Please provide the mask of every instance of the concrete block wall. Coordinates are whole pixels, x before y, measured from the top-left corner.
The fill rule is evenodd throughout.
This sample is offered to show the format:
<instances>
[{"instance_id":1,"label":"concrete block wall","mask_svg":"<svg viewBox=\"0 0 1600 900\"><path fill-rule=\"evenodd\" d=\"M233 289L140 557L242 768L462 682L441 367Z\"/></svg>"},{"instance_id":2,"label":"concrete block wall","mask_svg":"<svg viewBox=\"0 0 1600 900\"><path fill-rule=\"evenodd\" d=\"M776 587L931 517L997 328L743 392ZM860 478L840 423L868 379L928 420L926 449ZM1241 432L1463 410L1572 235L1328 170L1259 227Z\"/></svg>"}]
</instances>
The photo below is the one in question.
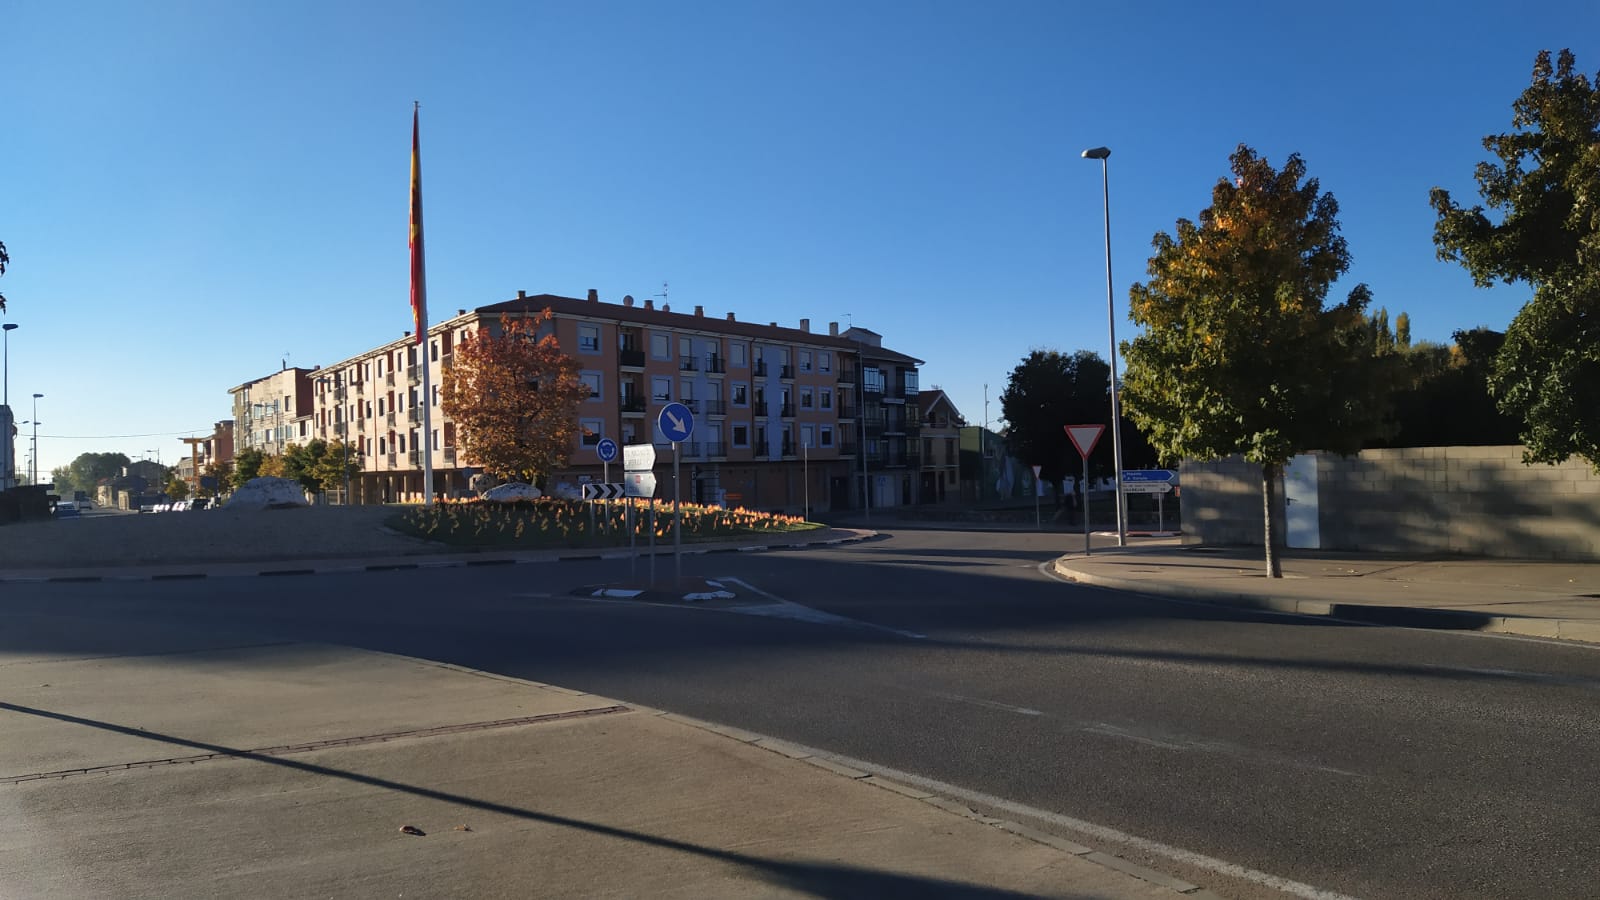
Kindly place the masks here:
<instances>
[{"instance_id":1,"label":"concrete block wall","mask_svg":"<svg viewBox=\"0 0 1600 900\"><path fill-rule=\"evenodd\" d=\"M1534 559L1600 560L1600 474L1580 459L1557 465L1522 465L1520 446L1380 449L1349 457L1318 453L1320 534L1322 549L1429 554L1455 554ZM1236 459L1182 465L1184 540L1204 543L1261 544L1260 469Z\"/></svg>"}]
</instances>

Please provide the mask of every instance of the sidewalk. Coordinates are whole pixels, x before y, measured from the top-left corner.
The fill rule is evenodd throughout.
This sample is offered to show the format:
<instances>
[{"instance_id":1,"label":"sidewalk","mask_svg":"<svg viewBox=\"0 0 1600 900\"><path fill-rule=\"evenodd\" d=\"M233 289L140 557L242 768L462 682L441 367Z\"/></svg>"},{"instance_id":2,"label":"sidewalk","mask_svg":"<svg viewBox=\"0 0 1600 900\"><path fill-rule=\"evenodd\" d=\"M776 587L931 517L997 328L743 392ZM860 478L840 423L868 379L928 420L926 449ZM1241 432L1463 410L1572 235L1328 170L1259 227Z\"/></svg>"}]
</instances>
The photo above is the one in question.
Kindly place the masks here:
<instances>
[{"instance_id":1,"label":"sidewalk","mask_svg":"<svg viewBox=\"0 0 1600 900\"><path fill-rule=\"evenodd\" d=\"M1284 579L1265 578L1262 548L1180 547L1175 540L1143 542L1140 547L1064 556L1055 561L1055 571L1064 578L1096 586L1230 606L1398 626L1479 631L1600 643L1600 564L1463 558L1415 558L1315 551L1286 551L1282 564Z\"/></svg>"},{"instance_id":2,"label":"sidewalk","mask_svg":"<svg viewBox=\"0 0 1600 900\"><path fill-rule=\"evenodd\" d=\"M1113 857L969 809L793 745L579 692L414 659L339 647L291 644L84 659L25 652L0 659L9 685L0 717L0 896L102 898L265 897L981 897L1214 898L1209 892Z\"/></svg>"}]
</instances>

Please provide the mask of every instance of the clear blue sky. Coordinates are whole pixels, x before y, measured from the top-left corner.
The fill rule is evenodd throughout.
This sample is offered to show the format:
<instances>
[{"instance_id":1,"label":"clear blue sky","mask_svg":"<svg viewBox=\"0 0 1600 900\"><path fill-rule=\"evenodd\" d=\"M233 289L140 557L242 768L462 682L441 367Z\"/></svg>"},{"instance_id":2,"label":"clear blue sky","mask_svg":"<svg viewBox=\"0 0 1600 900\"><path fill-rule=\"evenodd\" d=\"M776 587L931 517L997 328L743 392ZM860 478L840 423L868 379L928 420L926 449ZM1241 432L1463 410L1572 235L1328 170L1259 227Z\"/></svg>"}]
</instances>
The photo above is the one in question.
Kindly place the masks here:
<instances>
[{"instance_id":1,"label":"clear blue sky","mask_svg":"<svg viewBox=\"0 0 1600 900\"><path fill-rule=\"evenodd\" d=\"M430 299L439 314L531 292L650 296L669 281L672 306L759 322L850 321L883 333L886 345L926 360L922 386L943 386L973 423L1031 348L1107 350L1100 168L1079 151L1109 145L1118 338L1131 337L1126 289L1143 276L1152 234L1200 211L1239 141L1278 162L1297 151L1338 202L1355 264L1342 287L1369 282L1380 306L1411 313L1415 338L1445 341L1458 327L1505 327L1527 294L1522 288L1477 290L1459 267L1434 260L1427 189L1439 184L1470 200L1483 135L1504 130L1539 48L1572 47L1584 72L1600 71L1600 5L1579 2L1303 4L990 2L202 3L22 3L9 5L0 32L0 237L10 248L10 395L19 420L31 418L28 397L39 391L41 471L91 450L180 457L179 438L231 416L226 389L279 368L332 362L396 337L408 327L406 223L411 101L421 100Z\"/></svg>"}]
</instances>

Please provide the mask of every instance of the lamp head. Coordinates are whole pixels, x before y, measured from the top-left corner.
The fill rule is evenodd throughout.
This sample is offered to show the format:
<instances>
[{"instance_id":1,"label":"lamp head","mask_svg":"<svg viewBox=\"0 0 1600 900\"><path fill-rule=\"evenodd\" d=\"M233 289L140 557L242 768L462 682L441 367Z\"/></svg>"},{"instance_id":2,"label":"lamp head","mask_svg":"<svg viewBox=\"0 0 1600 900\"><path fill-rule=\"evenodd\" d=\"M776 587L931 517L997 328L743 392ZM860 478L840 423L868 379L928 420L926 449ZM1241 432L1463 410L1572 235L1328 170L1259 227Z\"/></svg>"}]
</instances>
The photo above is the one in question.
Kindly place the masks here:
<instances>
[{"instance_id":1,"label":"lamp head","mask_svg":"<svg viewBox=\"0 0 1600 900\"><path fill-rule=\"evenodd\" d=\"M19 327L16 323L4 323L0 328L7 332L14 330Z\"/></svg>"},{"instance_id":2,"label":"lamp head","mask_svg":"<svg viewBox=\"0 0 1600 900\"><path fill-rule=\"evenodd\" d=\"M1108 158L1111 152L1108 147L1096 147L1098 148L1087 149L1081 152L1082 158L1104 160Z\"/></svg>"}]
</instances>

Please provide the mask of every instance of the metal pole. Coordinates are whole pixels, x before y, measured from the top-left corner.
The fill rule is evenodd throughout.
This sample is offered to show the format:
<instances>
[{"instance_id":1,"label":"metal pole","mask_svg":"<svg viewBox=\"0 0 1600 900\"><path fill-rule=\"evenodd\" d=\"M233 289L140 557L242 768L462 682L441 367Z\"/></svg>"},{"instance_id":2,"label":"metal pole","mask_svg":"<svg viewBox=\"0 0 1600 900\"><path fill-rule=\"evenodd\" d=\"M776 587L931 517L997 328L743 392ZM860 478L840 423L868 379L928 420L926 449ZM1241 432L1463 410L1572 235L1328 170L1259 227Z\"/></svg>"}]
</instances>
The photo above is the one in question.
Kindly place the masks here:
<instances>
[{"instance_id":1,"label":"metal pole","mask_svg":"<svg viewBox=\"0 0 1600 900\"><path fill-rule=\"evenodd\" d=\"M42 398L42 394L34 393L32 406L33 414L31 449L31 463L30 484L38 485L37 431L39 423L37 419L37 399Z\"/></svg>"},{"instance_id":2,"label":"metal pole","mask_svg":"<svg viewBox=\"0 0 1600 900\"><path fill-rule=\"evenodd\" d=\"M673 480L674 490L674 535L675 587L682 582L681 564L681 517L680 458L678 442L673 442L674 468Z\"/></svg>"},{"instance_id":3,"label":"metal pole","mask_svg":"<svg viewBox=\"0 0 1600 900\"><path fill-rule=\"evenodd\" d=\"M803 444L803 478L804 482L803 499L803 519L809 521L809 479L808 458L809 444Z\"/></svg>"},{"instance_id":4,"label":"metal pole","mask_svg":"<svg viewBox=\"0 0 1600 900\"><path fill-rule=\"evenodd\" d=\"M858 392L858 403L857 416L860 441L858 448L862 481L863 521L870 521L870 490L866 456L865 435L864 383L865 371L864 353L858 338L858 370L857 374Z\"/></svg>"},{"instance_id":5,"label":"metal pole","mask_svg":"<svg viewBox=\"0 0 1600 900\"><path fill-rule=\"evenodd\" d=\"M3 398L0 398L0 403L9 408L9 359L8 346L9 332L17 328L17 324L11 323L3 324L4 346L0 350L0 356L3 356L4 375Z\"/></svg>"},{"instance_id":6,"label":"metal pole","mask_svg":"<svg viewBox=\"0 0 1600 900\"><path fill-rule=\"evenodd\" d=\"M1042 530L1042 525L1040 517L1040 509L1039 496L1042 483L1036 473L1034 485L1033 484L1035 499L1036 525L1036 530Z\"/></svg>"},{"instance_id":7,"label":"metal pole","mask_svg":"<svg viewBox=\"0 0 1600 900\"><path fill-rule=\"evenodd\" d=\"M1105 233L1108 325L1110 340L1110 389L1114 466L1116 511L1118 532L1118 547L1127 546L1127 533L1122 480L1122 461L1120 435L1120 413L1118 383L1117 356L1118 350L1115 335L1115 316L1113 298L1111 239L1109 220L1109 187L1108 164L1109 150L1102 158Z\"/></svg>"},{"instance_id":8,"label":"metal pole","mask_svg":"<svg viewBox=\"0 0 1600 900\"><path fill-rule=\"evenodd\" d=\"M1090 515L1089 511L1088 454L1082 454L1083 466L1083 479L1080 483L1082 487L1082 504L1083 524L1085 543L1085 556L1090 555L1091 549Z\"/></svg>"},{"instance_id":9,"label":"metal pole","mask_svg":"<svg viewBox=\"0 0 1600 900\"><path fill-rule=\"evenodd\" d=\"M649 586L653 589L655 585L655 566L656 560L654 551L656 531L656 502L653 493L650 499L650 516L648 542L649 546Z\"/></svg>"}]
</instances>

